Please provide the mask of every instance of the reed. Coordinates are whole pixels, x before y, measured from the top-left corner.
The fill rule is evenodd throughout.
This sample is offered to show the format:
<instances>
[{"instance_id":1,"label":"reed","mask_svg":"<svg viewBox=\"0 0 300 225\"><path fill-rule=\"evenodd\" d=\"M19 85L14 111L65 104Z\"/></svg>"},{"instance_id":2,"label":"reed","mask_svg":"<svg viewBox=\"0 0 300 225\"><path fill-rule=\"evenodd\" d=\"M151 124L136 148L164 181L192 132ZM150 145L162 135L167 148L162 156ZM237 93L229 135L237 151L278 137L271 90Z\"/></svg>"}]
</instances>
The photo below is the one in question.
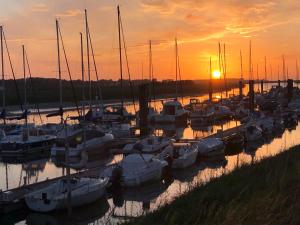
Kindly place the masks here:
<instances>
[{"instance_id":1,"label":"reed","mask_svg":"<svg viewBox=\"0 0 300 225\"><path fill-rule=\"evenodd\" d=\"M127 223L128 224L141 224L145 225L162 224L187 225L198 224L213 225L211 224L226 225L270 224L274 225L291 224L300 224L300 146L296 146L272 158L267 158L256 164L243 166L229 174L215 179L206 185L200 186L178 198L171 203L160 208L152 213L138 218Z\"/></svg>"}]
</instances>

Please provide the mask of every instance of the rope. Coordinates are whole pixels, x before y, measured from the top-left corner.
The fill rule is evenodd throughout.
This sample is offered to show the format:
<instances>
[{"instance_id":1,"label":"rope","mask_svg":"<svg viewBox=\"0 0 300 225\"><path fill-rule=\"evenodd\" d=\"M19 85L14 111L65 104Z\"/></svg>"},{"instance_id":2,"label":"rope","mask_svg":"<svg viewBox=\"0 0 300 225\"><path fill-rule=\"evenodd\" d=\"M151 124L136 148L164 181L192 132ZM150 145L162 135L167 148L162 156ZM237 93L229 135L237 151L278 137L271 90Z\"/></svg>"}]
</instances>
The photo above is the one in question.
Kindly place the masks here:
<instances>
[{"instance_id":1,"label":"rope","mask_svg":"<svg viewBox=\"0 0 300 225\"><path fill-rule=\"evenodd\" d=\"M79 116L80 116L80 114L77 98L73 82L72 77L70 71L69 64L67 58L65 49L64 44L62 37L61 31L60 27L58 27L59 29L59 33L62 45L64 56L66 64L69 77L73 93L73 95L77 111Z\"/></svg>"},{"instance_id":2,"label":"rope","mask_svg":"<svg viewBox=\"0 0 300 225\"><path fill-rule=\"evenodd\" d=\"M3 31L3 36L5 44L6 50L10 65L11 71L13 76L14 84L16 89L17 95L17 97L20 103L20 107L23 112L23 106L21 98L20 93L16 80L14 71L10 55L6 39L6 37L3 29L2 33Z\"/></svg>"},{"instance_id":3,"label":"rope","mask_svg":"<svg viewBox=\"0 0 300 225\"><path fill-rule=\"evenodd\" d=\"M127 49L124 36L124 32L122 22L122 20L120 16L120 21L122 36L124 50L125 54L126 62L127 70L129 78L130 90L131 88L132 101L135 113L136 113L135 100L133 89L133 85L131 80L131 76L129 66L127 53Z\"/></svg>"},{"instance_id":4,"label":"rope","mask_svg":"<svg viewBox=\"0 0 300 225\"><path fill-rule=\"evenodd\" d=\"M34 95L36 94L35 91L34 90L36 89L33 87L32 77L31 70L30 68L28 59L26 50L24 50L25 54L25 58L28 71L30 80L30 93ZM40 104L36 103L36 108L38 112L38 113L41 123L43 123L43 122L40 111L39 105ZM33 91L35 92L33 93L32 93Z\"/></svg>"}]
</instances>

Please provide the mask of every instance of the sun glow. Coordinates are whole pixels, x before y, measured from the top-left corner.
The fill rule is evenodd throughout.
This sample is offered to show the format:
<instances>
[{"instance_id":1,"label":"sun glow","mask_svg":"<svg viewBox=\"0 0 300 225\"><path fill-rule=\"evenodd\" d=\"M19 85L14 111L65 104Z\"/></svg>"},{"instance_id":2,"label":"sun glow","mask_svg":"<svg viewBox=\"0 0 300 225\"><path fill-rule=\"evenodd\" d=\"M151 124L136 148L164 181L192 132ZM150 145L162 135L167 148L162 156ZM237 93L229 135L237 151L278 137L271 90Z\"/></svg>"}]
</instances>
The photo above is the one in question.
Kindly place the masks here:
<instances>
[{"instance_id":1,"label":"sun glow","mask_svg":"<svg viewBox=\"0 0 300 225\"><path fill-rule=\"evenodd\" d=\"M216 70L214 71L213 71L212 75L213 79L220 79L221 75L220 71Z\"/></svg>"}]
</instances>

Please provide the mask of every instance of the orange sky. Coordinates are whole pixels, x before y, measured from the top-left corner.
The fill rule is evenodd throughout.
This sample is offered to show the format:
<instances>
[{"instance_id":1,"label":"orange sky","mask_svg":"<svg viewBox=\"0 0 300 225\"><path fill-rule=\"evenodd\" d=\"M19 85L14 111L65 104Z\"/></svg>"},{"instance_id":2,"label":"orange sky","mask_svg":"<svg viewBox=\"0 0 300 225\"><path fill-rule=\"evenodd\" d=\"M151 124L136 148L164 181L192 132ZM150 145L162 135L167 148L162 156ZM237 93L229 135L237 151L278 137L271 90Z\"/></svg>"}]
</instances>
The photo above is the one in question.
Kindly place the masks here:
<instances>
[{"instance_id":1,"label":"orange sky","mask_svg":"<svg viewBox=\"0 0 300 225\"><path fill-rule=\"evenodd\" d=\"M213 56L213 70L218 68L217 60L218 42L226 43L226 57L228 64L228 77L238 77L240 73L239 51L242 50L243 56L244 76L248 78L249 58L249 40L252 40L254 76L258 64L260 76L264 78L264 55L267 59L268 77L270 77L270 64L273 70L273 79L277 79L278 64L282 75L282 67L281 56L285 55L290 77L295 76L296 71L295 66L297 57L300 52L299 40L300 34L300 2L296 0L269 1L265 0L213 0L209 1L199 0L72 0L1 0L0 5L0 23L4 26L17 77L22 77L21 50L21 44L26 45L34 76L57 77L56 47L55 36L55 18L59 18L73 77L80 78L80 55L79 32L84 30L84 9L88 9L90 29L94 44L97 64L101 78L106 79L119 79L116 5L120 4L127 45L130 68L133 79L140 79L142 75L142 64L144 69L144 77L148 77L148 40L153 40L153 54L154 76L159 79L175 79L175 61L174 38L178 36L182 79L202 79L208 77L209 63L209 57ZM6 61L7 78L11 77ZM66 69L63 67L63 76L67 78Z\"/></svg>"}]
</instances>

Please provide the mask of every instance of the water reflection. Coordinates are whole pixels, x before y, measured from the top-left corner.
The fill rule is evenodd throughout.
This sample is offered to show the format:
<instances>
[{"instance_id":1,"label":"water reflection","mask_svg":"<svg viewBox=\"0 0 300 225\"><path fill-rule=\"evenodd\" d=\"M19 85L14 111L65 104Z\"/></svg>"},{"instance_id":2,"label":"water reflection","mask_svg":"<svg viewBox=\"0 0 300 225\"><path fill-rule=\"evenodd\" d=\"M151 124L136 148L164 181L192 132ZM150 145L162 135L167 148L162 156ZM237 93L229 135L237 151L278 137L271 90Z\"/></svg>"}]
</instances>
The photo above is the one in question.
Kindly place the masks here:
<instances>
[{"instance_id":1,"label":"water reflection","mask_svg":"<svg viewBox=\"0 0 300 225\"><path fill-rule=\"evenodd\" d=\"M59 212L48 214L41 214L23 211L1 217L0 224L93 224L105 224L110 223L114 224L132 217L136 217L148 213L169 202L180 195L192 189L196 186L205 184L214 178L228 173L244 164L254 163L266 157L272 156L292 146L300 143L300 125L285 131L279 129L274 136L265 136L265 140L248 145L233 149L228 149L225 155L215 158L201 159L193 166L185 170L173 172L173 177L166 182L160 182L135 189L123 190L106 200L99 201L91 205L78 209L74 209L71 217L67 217L66 212ZM37 160L27 159L21 162L16 160L3 159L0 163L0 174L3 179L0 180L0 189L4 190L8 188L17 187L25 183L32 183L63 175L65 172L65 165L63 160L52 160L47 156L43 160ZM185 127L167 126L153 127L154 132L160 135L164 134L173 137L190 139L204 137L220 130L225 130L240 125L234 120L206 127L196 124L192 124ZM123 156L119 155L114 157L102 158L88 157L87 166L89 168L102 167L113 162L121 160ZM79 164L81 159L76 159L70 163L74 165ZM79 167L72 169L72 173L80 169ZM184 99L186 104L189 98Z\"/></svg>"}]
</instances>

